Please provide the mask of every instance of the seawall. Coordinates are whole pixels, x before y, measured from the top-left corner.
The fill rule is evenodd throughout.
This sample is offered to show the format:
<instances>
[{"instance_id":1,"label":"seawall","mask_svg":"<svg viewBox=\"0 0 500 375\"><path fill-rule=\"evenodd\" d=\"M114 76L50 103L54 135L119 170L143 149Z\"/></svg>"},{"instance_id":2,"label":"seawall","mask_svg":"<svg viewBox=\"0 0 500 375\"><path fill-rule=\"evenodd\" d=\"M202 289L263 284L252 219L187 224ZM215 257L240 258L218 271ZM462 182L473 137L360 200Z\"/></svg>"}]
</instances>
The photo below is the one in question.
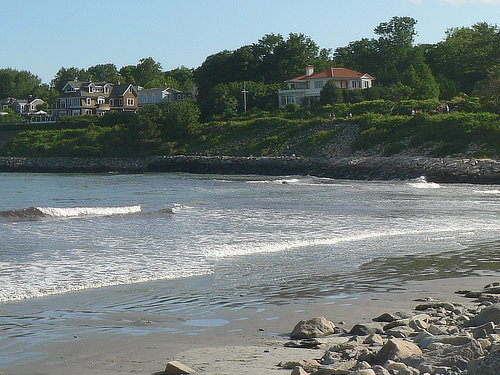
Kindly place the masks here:
<instances>
[{"instance_id":1,"label":"seawall","mask_svg":"<svg viewBox=\"0 0 500 375\"><path fill-rule=\"evenodd\" d=\"M350 157L330 159L322 158L279 157L175 156L152 156L143 158L94 158L72 157L0 157L0 172L66 173L107 173L182 172L206 174L251 174L274 175L309 175L333 178L375 180L410 179L425 176L428 181L436 182L500 184L500 160L486 159L437 158L409 156L375 157Z\"/></svg>"}]
</instances>

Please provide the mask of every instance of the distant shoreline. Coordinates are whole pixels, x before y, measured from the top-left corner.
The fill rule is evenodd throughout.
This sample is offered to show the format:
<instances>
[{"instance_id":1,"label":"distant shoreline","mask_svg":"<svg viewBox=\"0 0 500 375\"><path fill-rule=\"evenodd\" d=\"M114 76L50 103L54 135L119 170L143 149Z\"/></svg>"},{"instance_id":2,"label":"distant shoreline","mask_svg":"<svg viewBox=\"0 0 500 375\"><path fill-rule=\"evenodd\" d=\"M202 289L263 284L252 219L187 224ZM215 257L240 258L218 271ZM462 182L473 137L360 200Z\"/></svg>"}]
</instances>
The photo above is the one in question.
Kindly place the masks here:
<instances>
[{"instance_id":1,"label":"distant shoreline","mask_svg":"<svg viewBox=\"0 0 500 375\"><path fill-rule=\"evenodd\" d=\"M0 172L35 173L117 173L178 172L205 174L241 174L280 175L308 175L331 178L365 180L405 180L418 178L424 176L428 182L457 183L500 184L500 160L488 159L436 158L421 156L364 157L324 158L278 157L241 157L219 156L152 156L144 158L80 157L0 157Z\"/></svg>"}]
</instances>

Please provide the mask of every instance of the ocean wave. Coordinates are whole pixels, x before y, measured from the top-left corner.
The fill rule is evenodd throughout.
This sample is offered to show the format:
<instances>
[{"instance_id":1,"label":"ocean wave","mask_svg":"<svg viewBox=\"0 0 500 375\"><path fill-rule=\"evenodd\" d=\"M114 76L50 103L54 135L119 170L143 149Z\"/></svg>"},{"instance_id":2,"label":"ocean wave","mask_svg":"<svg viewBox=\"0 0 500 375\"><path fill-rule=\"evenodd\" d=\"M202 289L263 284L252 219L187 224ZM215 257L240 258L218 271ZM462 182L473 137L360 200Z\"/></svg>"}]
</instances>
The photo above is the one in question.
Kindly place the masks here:
<instances>
[{"instance_id":1,"label":"ocean wave","mask_svg":"<svg viewBox=\"0 0 500 375\"><path fill-rule=\"evenodd\" d=\"M372 240L387 237L422 235L433 235L441 233L449 233L449 236L454 236L464 228L460 226L449 226L442 228L407 230L390 230L382 232L379 231L354 234L328 238L314 238L314 237L296 240L290 240L275 242L253 242L244 244L232 245L223 245L215 246L205 251L205 255L210 258L224 258L236 256L243 256L258 253L272 253L307 247L318 246L329 246L344 243Z\"/></svg>"},{"instance_id":2,"label":"ocean wave","mask_svg":"<svg viewBox=\"0 0 500 375\"><path fill-rule=\"evenodd\" d=\"M419 176L421 177L415 179L408 183L409 186L419 189L434 189L441 188L441 185L431 182L427 182L425 176Z\"/></svg>"},{"instance_id":3,"label":"ocean wave","mask_svg":"<svg viewBox=\"0 0 500 375\"><path fill-rule=\"evenodd\" d=\"M135 205L133 206L119 206L97 207L32 207L12 210L0 211L0 219L11 221L32 221L53 218L74 218L92 216L107 216L132 214L141 212L141 205Z\"/></svg>"},{"instance_id":4,"label":"ocean wave","mask_svg":"<svg viewBox=\"0 0 500 375\"><path fill-rule=\"evenodd\" d=\"M474 190L475 195L476 194L493 195L500 195L500 190Z\"/></svg>"}]
</instances>

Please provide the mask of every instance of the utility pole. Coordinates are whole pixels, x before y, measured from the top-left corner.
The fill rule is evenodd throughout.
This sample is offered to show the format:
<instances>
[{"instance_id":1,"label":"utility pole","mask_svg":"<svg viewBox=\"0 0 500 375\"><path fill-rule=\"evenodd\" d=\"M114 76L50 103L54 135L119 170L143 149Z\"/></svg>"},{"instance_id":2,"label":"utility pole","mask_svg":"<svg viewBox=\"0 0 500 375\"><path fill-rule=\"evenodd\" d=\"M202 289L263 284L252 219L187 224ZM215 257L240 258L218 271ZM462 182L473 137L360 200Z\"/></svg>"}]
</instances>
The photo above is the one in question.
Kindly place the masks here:
<instances>
[{"instance_id":1,"label":"utility pole","mask_svg":"<svg viewBox=\"0 0 500 375\"><path fill-rule=\"evenodd\" d=\"M246 89L246 82L244 82L243 90L242 91L243 95L244 107L244 112L248 111L247 110L247 95L248 91Z\"/></svg>"}]
</instances>

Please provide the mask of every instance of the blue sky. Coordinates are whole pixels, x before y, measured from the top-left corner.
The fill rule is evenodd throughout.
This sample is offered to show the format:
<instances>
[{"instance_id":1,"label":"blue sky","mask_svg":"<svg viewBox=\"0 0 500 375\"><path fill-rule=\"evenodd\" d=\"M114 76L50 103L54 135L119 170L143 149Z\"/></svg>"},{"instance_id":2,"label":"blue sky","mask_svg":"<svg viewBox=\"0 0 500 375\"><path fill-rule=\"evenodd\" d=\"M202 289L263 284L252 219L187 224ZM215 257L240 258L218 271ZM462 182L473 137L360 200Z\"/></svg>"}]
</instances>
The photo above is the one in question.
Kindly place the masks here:
<instances>
[{"instance_id":1,"label":"blue sky","mask_svg":"<svg viewBox=\"0 0 500 375\"><path fill-rule=\"evenodd\" d=\"M2 0L0 11L3 33L0 51L0 67L31 71L48 84L62 66L84 68L103 63L113 63L119 68L131 64L136 65L141 57L151 57L162 64L163 70L170 70L182 65L195 68L202 64L207 56L225 49L231 50L256 42L265 34L299 32L311 37L321 48L337 48L364 37L374 37L373 30L380 22L388 21L394 16L409 16L418 20L416 43L435 43L444 39L446 30L452 27L470 26L476 22L485 21L491 24L498 24L500 20L500 0L274 0L84 0L25 0L21 2Z\"/></svg>"}]
</instances>

